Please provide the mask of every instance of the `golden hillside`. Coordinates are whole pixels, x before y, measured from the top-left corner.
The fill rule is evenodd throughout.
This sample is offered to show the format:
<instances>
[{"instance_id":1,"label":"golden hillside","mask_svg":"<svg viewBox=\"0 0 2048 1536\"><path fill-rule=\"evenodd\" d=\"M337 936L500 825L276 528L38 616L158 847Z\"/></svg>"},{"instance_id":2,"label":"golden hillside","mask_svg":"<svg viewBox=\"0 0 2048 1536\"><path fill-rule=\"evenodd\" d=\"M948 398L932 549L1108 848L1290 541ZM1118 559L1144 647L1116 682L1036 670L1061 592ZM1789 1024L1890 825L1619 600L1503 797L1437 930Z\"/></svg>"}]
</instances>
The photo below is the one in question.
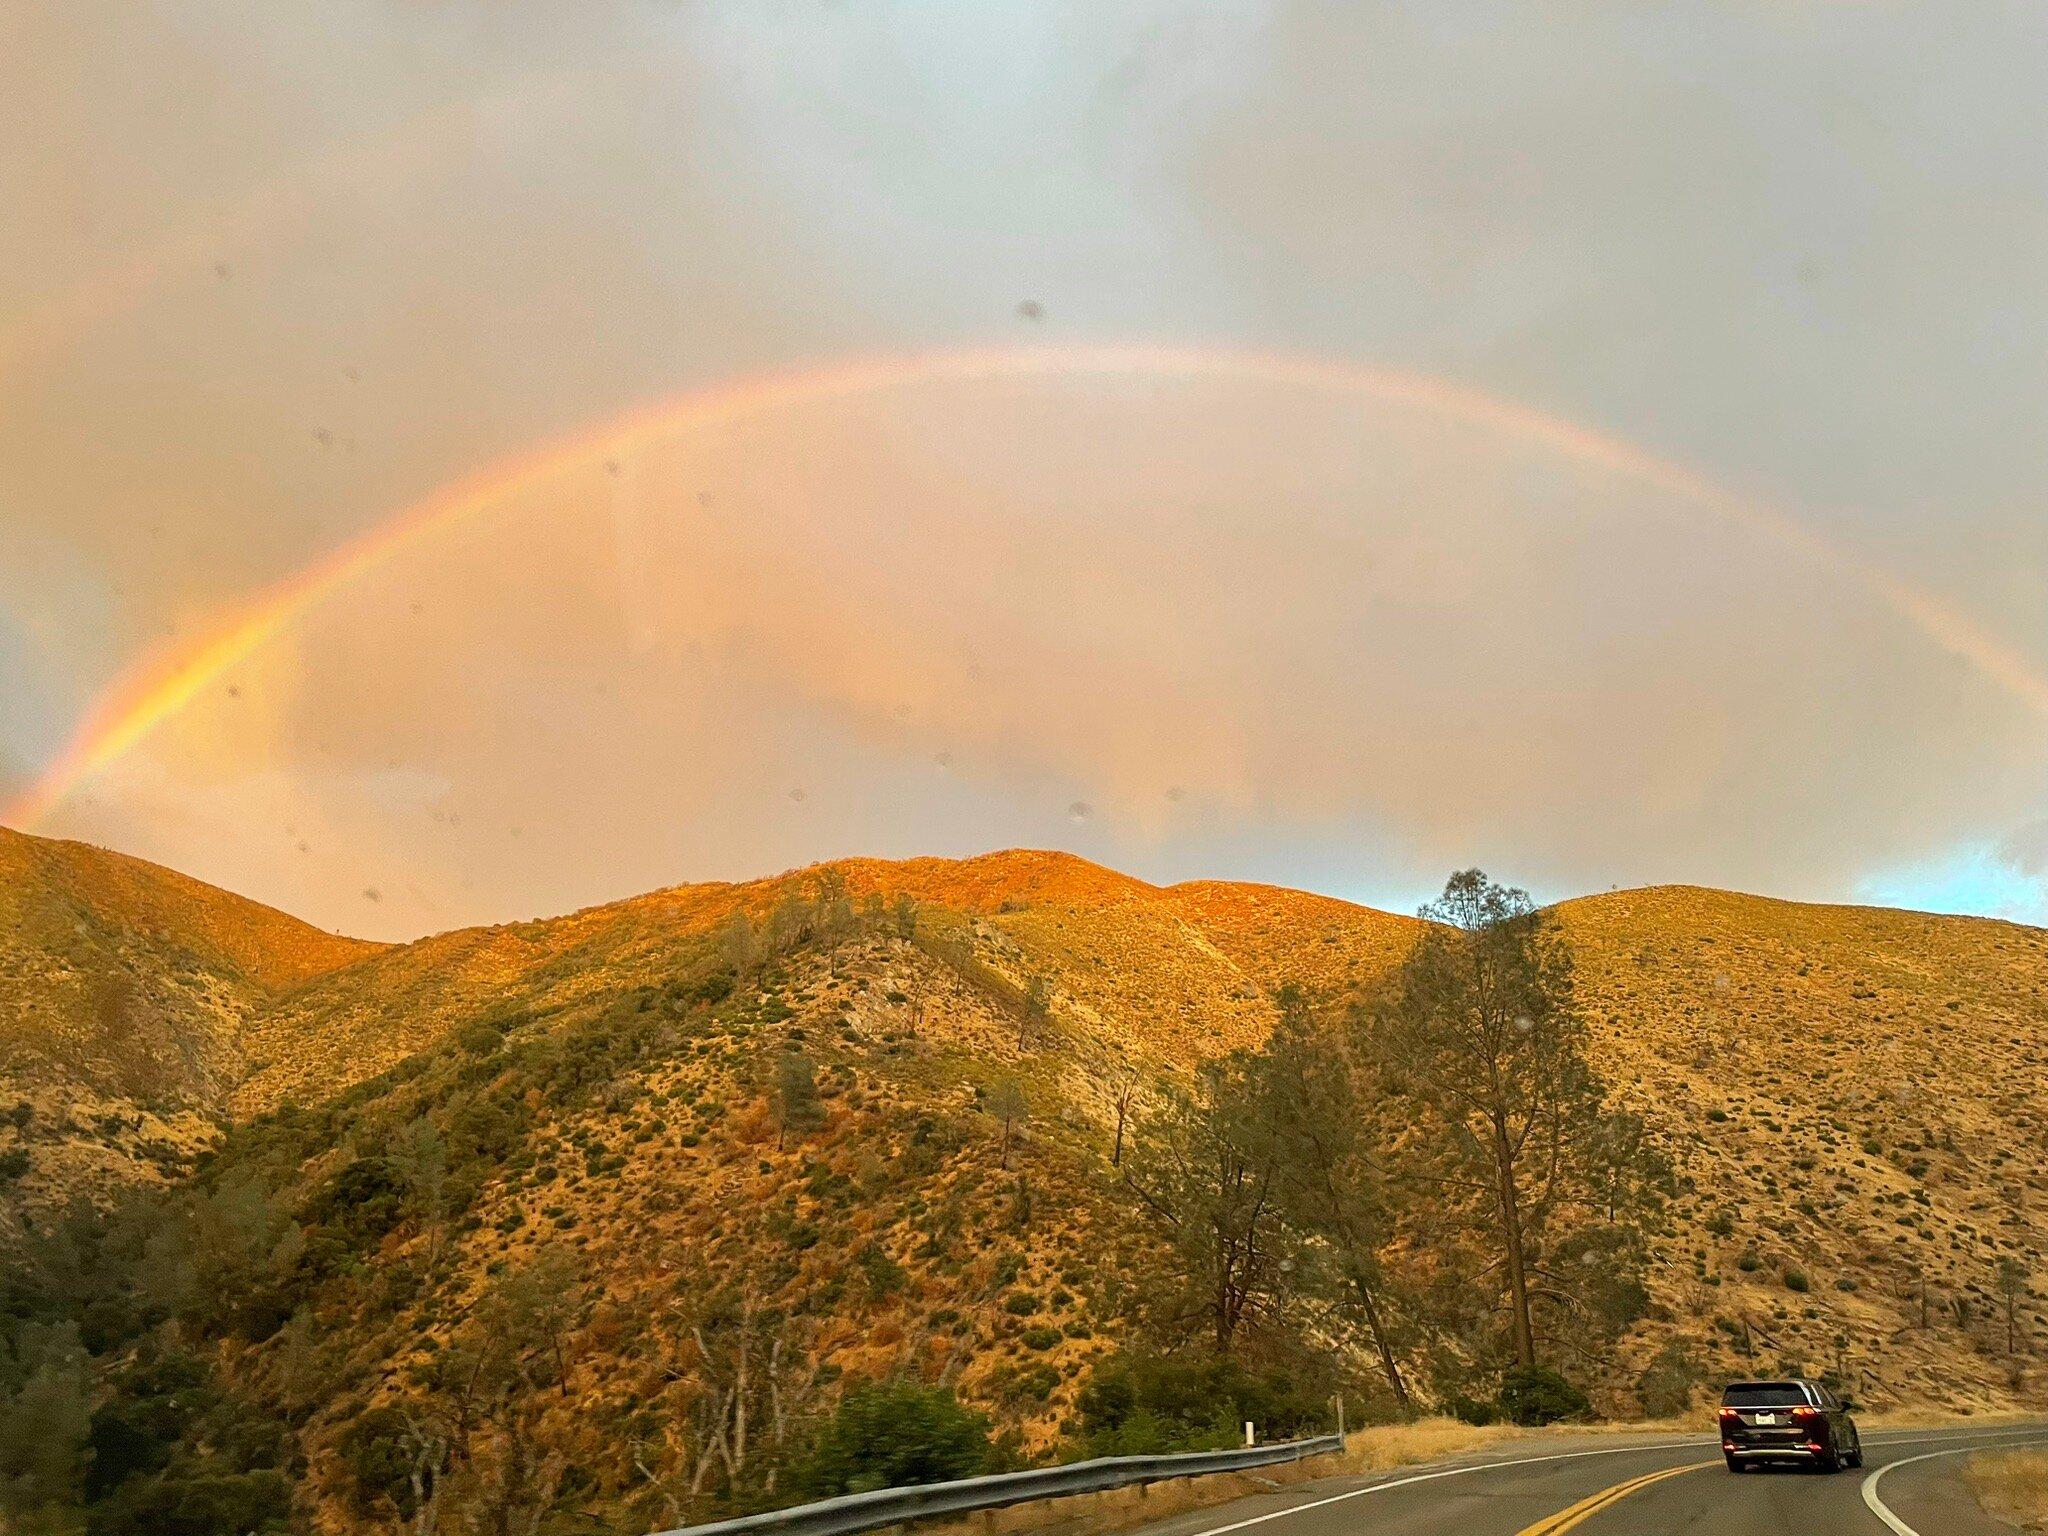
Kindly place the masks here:
<instances>
[{"instance_id":1,"label":"golden hillside","mask_svg":"<svg viewBox=\"0 0 2048 1536\"><path fill-rule=\"evenodd\" d=\"M2048 1212L2048 932L2003 922L1854 907L1809 905L1686 887L1629 891L1564 903L1556 910L1578 960L1581 991L1611 1083L1656 1122L1693 1190L1679 1205L1654 1286L1671 1315L1661 1329L1710 1338L1730 1367L1746 1359L1838 1367L1879 1398L1994 1402L2041 1391L2037 1367L2005 1358L1993 1278L2000 1258L2016 1259L2032 1275L2022 1320L2039 1331Z\"/></svg>"},{"instance_id":2,"label":"golden hillside","mask_svg":"<svg viewBox=\"0 0 2048 1536\"><path fill-rule=\"evenodd\" d=\"M450 933L387 949L349 943L133 860L9 835L9 925L10 1039L65 1042L15 1077L157 1094L138 1133L71 1115L59 1166L95 1166L102 1184L126 1171L137 1138L189 1146L211 1133L206 1111L224 1095L242 1120L289 1103L310 1109L356 1083L358 1104L403 1089L414 1058L480 1024L520 1039L603 1029L682 994L738 911L760 930L828 882L854 907L886 912L899 894L917 905L914 937L871 938L723 1008L717 1047L544 1118L548 1136L633 1170L615 1189L592 1174L568 1200L515 1172L479 1191L475 1262L500 1264L538 1228L596 1253L627 1252L650 1223L723 1272L742 1273L760 1241L749 1213L782 1202L825 1161L856 1189L901 1167L908 1127L928 1118L956 1148L986 1136L981 1098L1000 1075L1022 1079L1035 1108L1025 1161L1060 1220L1035 1227L1017 1260L1076 1299L1046 1325L1094 1338L1118 1308L1069 1280L1111 1217L1082 1167L1109 1135L1113 1080L1128 1062L1155 1074L1264 1038L1275 986L1297 980L1339 1006L1403 955L1418 922L1285 888L1217 881L1157 887L1065 854L1019 850L963 860L849 860L749 883L686 885L549 920ZM1677 886L1617 893L1560 904L1602 1070L1675 1160L1685 1188L1660 1239L1636 1360L1676 1337L1712 1372L1837 1368L1875 1401L2003 1402L2040 1390L2031 1355L2005 1356L1992 1279L2001 1256L2033 1268L2048 1241L2048 933L1999 922L1785 902ZM842 1098L829 1137L801 1155L762 1150L770 1056L793 1040L819 1054ZM821 1266L878 1242L909 1274L905 1296L967 1280L924 1277L907 1232L871 1215L819 1248ZM1065 1401L1082 1347L1052 1349L1061 1378L1020 1419L1041 1440ZM998 1225L1014 1190L956 1201L960 1221ZM2021 1323L2047 1329L2034 1275ZM1630 1406L1631 1381L1604 1383L1607 1406ZM954 1344L995 1347L978 1322ZM786 1219L810 1220L808 1183ZM655 1105L687 1102L689 1128Z\"/></svg>"},{"instance_id":3,"label":"golden hillside","mask_svg":"<svg viewBox=\"0 0 2048 1536\"><path fill-rule=\"evenodd\" d=\"M47 1206L78 1190L102 1191L154 1173L212 1135L242 1068L238 1042L249 1020L299 984L371 954L382 946L330 935L287 915L143 861L76 843L35 838L0 828L0 1106L8 1109L7 1147L28 1150L31 1164L0 1199L0 1237L24 1206Z\"/></svg>"},{"instance_id":4,"label":"golden hillside","mask_svg":"<svg viewBox=\"0 0 2048 1536\"><path fill-rule=\"evenodd\" d=\"M983 962L1018 988L1042 977L1059 1013L1099 1044L1166 1067L1260 1040L1271 1025L1270 991L1284 976L1331 988L1367 979L1398 957L1415 922L1328 898L1269 887L1212 882L1161 888L1058 851L1011 850L967 859L843 860L748 883L688 884L550 920L436 935L320 979L253 1023L247 1035L249 1070L236 1098L239 1112L259 1112L287 1099L306 1103L389 1066L471 1018L499 1013L550 1014L621 987L660 983L697 939L726 925L737 911L765 921L781 902L807 893L821 877L838 877L854 903L908 898L951 916Z\"/></svg>"}]
</instances>

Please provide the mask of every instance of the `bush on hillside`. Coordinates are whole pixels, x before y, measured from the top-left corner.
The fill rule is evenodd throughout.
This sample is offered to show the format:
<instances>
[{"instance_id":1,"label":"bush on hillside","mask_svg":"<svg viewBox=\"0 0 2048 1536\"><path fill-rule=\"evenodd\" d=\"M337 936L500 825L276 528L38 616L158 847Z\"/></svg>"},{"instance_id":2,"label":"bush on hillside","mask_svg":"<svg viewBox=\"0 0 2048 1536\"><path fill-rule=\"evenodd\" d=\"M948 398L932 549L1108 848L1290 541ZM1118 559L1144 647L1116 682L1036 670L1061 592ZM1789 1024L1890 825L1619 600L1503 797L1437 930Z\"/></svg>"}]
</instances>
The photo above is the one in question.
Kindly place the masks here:
<instances>
[{"instance_id":1,"label":"bush on hillside","mask_svg":"<svg viewBox=\"0 0 2048 1536\"><path fill-rule=\"evenodd\" d=\"M1163 1355L1123 1352L1099 1362L1076 1398L1078 1440L1087 1456L1145 1454L1225 1447L1242 1443L1242 1423L1253 1421L1263 1439L1278 1440L1326 1432L1331 1427L1330 1384L1278 1366L1256 1371L1234 1357L1205 1354Z\"/></svg>"},{"instance_id":2,"label":"bush on hillside","mask_svg":"<svg viewBox=\"0 0 2048 1536\"><path fill-rule=\"evenodd\" d=\"M1659 1418L1675 1417L1686 1412L1691 1406L1693 1393L1705 1376L1701 1367L1681 1341L1674 1339L1667 1341L1637 1381L1637 1393L1646 1415Z\"/></svg>"},{"instance_id":3,"label":"bush on hillside","mask_svg":"<svg viewBox=\"0 0 2048 1536\"><path fill-rule=\"evenodd\" d=\"M949 1388L892 1382L852 1387L841 1399L836 1411L792 1469L792 1483L809 1498L820 1499L890 1487L947 1481L981 1474L989 1469L993 1452L988 1418L961 1405Z\"/></svg>"},{"instance_id":4,"label":"bush on hillside","mask_svg":"<svg viewBox=\"0 0 2048 1536\"><path fill-rule=\"evenodd\" d=\"M394 1406L373 1407L355 1416L341 1437L340 1454L348 1472L350 1501L357 1513L367 1516L379 1513L387 1499L403 1518L411 1518L415 1508L411 1478L415 1457L415 1447L406 1414Z\"/></svg>"},{"instance_id":5,"label":"bush on hillside","mask_svg":"<svg viewBox=\"0 0 2048 1536\"><path fill-rule=\"evenodd\" d=\"M1451 1416L1466 1424L1482 1426L1498 1423L1501 1418L1501 1411L1497 1402L1490 1399L1476 1399L1462 1393L1454 1393L1444 1400L1444 1409Z\"/></svg>"},{"instance_id":6,"label":"bush on hillside","mask_svg":"<svg viewBox=\"0 0 2048 1536\"><path fill-rule=\"evenodd\" d=\"M1502 1418L1521 1426L1539 1426L1571 1420L1581 1420L1590 1416L1590 1403L1585 1393L1553 1369L1538 1367L1515 1367L1507 1373L1497 1398Z\"/></svg>"}]
</instances>

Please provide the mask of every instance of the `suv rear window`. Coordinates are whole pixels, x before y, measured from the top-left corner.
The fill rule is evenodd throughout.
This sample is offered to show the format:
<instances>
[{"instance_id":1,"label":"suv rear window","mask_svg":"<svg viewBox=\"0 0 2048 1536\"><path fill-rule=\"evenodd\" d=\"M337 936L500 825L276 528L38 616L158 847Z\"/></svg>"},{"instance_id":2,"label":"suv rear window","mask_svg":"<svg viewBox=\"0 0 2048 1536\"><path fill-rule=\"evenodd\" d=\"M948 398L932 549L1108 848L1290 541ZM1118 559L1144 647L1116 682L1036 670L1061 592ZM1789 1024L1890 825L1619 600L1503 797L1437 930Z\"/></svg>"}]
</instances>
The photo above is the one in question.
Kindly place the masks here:
<instances>
[{"instance_id":1,"label":"suv rear window","mask_svg":"<svg viewBox=\"0 0 2048 1536\"><path fill-rule=\"evenodd\" d=\"M1802 1387L1798 1382L1761 1382L1734 1384L1726 1387L1722 1405L1737 1408L1757 1408L1804 1405L1808 1400Z\"/></svg>"}]
</instances>

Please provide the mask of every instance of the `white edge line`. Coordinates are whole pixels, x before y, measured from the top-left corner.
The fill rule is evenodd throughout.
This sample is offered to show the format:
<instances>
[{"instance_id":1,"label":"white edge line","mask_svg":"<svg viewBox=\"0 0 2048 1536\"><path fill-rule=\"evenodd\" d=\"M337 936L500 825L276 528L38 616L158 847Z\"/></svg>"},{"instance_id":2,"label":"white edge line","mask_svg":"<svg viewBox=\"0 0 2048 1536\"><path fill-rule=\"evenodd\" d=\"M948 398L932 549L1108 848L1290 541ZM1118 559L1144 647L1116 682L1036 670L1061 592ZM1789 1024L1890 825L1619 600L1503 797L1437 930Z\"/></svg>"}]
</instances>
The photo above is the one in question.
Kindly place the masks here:
<instances>
[{"instance_id":1,"label":"white edge line","mask_svg":"<svg viewBox=\"0 0 2048 1536\"><path fill-rule=\"evenodd\" d=\"M1220 1536L1355 1498L1460 1475L1597 1456L1719 1446L1717 1437L1702 1437L1475 1463L1397 1478L1252 1516L1235 1522L1195 1532L1189 1536ZM1912 1444L1972 1431L1964 1429L1910 1439L1888 1439L1881 1444ZM1871 1501L1870 1484L1896 1461L1875 1472L1864 1484L1864 1499ZM2043 1432L2038 1427L2016 1426L2013 1431L2038 1436ZM1907 1527L1894 1525L1895 1536L1920 1536ZM1989 1427L1976 1433L1988 1434L2008 1432ZM1958 1450L1982 1449L1988 1447L1970 1446Z\"/></svg>"},{"instance_id":2,"label":"white edge line","mask_svg":"<svg viewBox=\"0 0 2048 1536\"><path fill-rule=\"evenodd\" d=\"M1988 1445L1976 1445L1926 1453L1890 1462L1876 1469L1863 1480L1860 1491L1863 1500L1873 1514L1897 1536L1921 1536L1886 1505L1877 1492L1877 1486L1884 1475L1898 1467L1924 1461L1996 1448L2002 1445L2037 1443L2039 1437L2036 1431L2036 1441L2001 1440Z\"/></svg>"},{"instance_id":3,"label":"white edge line","mask_svg":"<svg viewBox=\"0 0 2048 1536\"><path fill-rule=\"evenodd\" d=\"M1534 1464L1608 1455L1675 1449L1700 1448L1709 1443L1702 1438L1597 1449L1477 1463L1408 1476L1339 1493L1305 1503L1298 1504L1199 1532L1192 1536L1220 1536L1270 1521L1354 1498L1449 1477Z\"/></svg>"}]
</instances>

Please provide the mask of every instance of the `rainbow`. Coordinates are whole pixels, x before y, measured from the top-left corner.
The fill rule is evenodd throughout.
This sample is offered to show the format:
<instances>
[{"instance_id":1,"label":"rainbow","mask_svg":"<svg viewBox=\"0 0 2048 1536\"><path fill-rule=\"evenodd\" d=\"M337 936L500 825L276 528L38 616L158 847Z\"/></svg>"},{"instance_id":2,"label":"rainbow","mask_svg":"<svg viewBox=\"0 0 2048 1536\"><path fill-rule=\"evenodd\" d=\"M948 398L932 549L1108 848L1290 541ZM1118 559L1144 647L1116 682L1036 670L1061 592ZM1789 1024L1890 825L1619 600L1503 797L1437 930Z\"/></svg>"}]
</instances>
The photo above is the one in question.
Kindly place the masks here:
<instances>
[{"instance_id":1,"label":"rainbow","mask_svg":"<svg viewBox=\"0 0 2048 1536\"><path fill-rule=\"evenodd\" d=\"M1939 649L1961 660L2034 713L2048 720L2048 681L2021 655L1929 591L1838 546L1781 511L1739 496L1675 462L1555 416L1442 379L1313 355L1162 345L981 348L863 357L692 389L505 460L443 488L261 593L197 643L173 655L143 659L104 693L58 759L1 818L22 829L36 827L82 785L129 752L233 667L338 590L388 565L427 536L488 513L509 494L605 458L622 457L664 439L800 405L851 397L905 384L1098 375L1245 378L1267 383L1339 391L1468 423L1666 492L1834 571L1862 588Z\"/></svg>"}]
</instances>

